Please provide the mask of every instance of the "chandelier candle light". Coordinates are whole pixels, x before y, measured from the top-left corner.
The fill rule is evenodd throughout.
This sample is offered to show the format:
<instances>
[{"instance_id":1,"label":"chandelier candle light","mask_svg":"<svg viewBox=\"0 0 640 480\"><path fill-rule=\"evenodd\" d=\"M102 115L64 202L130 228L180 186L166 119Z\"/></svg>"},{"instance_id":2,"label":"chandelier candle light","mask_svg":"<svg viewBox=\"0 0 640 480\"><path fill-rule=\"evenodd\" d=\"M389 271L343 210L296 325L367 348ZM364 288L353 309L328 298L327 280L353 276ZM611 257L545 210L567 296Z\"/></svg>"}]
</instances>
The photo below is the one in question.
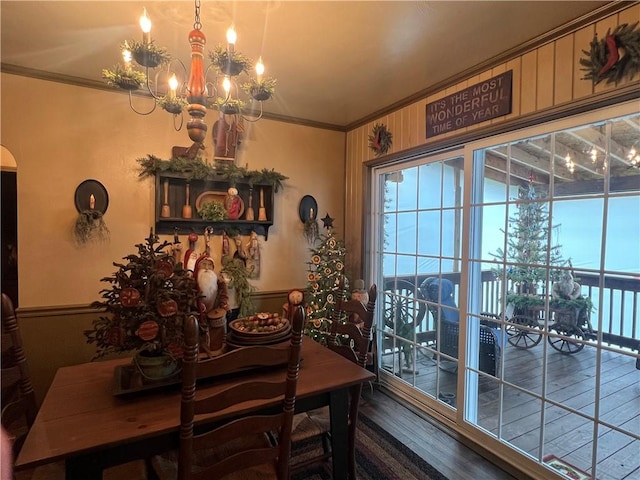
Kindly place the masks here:
<instances>
[{"instance_id":1,"label":"chandelier candle light","mask_svg":"<svg viewBox=\"0 0 640 480\"><path fill-rule=\"evenodd\" d=\"M262 102L270 99L275 91L276 79L264 76L265 69L261 56L255 66L255 76L251 75L253 61L235 50L237 35L233 25L227 30L227 48L218 45L213 52L209 52L210 65L205 68L205 54L206 36L201 32L200 10L201 0L195 0L195 16L193 28L188 37L191 48L191 61L189 75L183 62L170 56L164 48L156 46L151 37L151 21L145 9L140 19L140 26L142 30L142 42L125 41L122 48L124 66L116 65L114 70L102 70L103 77L108 84L128 91L130 107L138 114L147 115L153 112L157 105L174 116L174 128L179 131L183 125L183 111L188 113L187 129L190 139L196 144L202 145L206 137L207 127L205 120L207 109L217 109L221 116L233 115L239 120L256 121L263 117ZM146 111L137 110L133 104L132 92L146 86L146 92L155 99L152 107ZM251 107L245 111L246 102L240 99L240 91L247 93ZM238 85L240 74L248 78L243 84ZM156 71L154 81L150 80L150 73ZM167 88L164 93L157 88L163 85ZM134 68L133 61L139 66L141 70Z\"/></svg>"}]
</instances>

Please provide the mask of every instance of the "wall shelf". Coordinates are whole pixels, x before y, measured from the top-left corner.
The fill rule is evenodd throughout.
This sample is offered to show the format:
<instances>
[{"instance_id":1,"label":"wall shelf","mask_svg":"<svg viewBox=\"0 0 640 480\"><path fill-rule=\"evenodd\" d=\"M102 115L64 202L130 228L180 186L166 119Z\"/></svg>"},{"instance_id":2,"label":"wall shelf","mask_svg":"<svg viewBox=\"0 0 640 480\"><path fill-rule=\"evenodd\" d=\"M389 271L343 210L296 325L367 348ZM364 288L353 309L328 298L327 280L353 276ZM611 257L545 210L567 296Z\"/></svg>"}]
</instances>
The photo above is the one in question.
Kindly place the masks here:
<instances>
[{"instance_id":1,"label":"wall shelf","mask_svg":"<svg viewBox=\"0 0 640 480\"><path fill-rule=\"evenodd\" d=\"M273 224L274 188L272 184L257 184L251 185L242 181L236 182L235 186L244 204L244 209L239 219L214 222L203 220L197 212L197 199L202 196L209 200L214 199L222 201L231 185L228 179L221 177L209 177L203 180L199 179L188 179L186 175L170 172L156 174L155 231L159 234L174 234L177 228L177 234L184 235L194 232L201 235L207 226L212 228L214 235L221 235L225 231L231 235L235 233L242 235L248 235L253 231L267 239L269 227ZM191 210L191 218L183 218L183 208L186 204ZM251 207L254 212L254 220L247 220L246 216ZM258 220L261 209L266 213L266 220ZM262 209L260 202L262 189L264 203ZM187 185L189 198L187 202ZM165 185L167 194L165 200Z\"/></svg>"}]
</instances>

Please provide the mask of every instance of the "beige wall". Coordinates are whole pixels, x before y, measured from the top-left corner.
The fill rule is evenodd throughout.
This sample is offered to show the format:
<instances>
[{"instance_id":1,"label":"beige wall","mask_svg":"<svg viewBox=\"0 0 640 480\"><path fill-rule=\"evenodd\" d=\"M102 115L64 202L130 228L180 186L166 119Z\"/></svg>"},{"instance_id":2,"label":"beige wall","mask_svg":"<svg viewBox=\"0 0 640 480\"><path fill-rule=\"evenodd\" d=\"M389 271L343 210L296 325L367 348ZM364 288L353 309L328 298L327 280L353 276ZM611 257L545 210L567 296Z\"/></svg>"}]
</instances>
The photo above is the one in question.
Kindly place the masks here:
<instances>
[{"instance_id":1,"label":"beige wall","mask_svg":"<svg viewBox=\"0 0 640 480\"><path fill-rule=\"evenodd\" d=\"M90 324L91 312L85 306L99 298L100 278L110 275L114 269L112 263L135 251L134 244L142 242L154 221L155 182L152 178L139 179L137 159L152 154L164 159L170 158L172 145L191 145L185 130L175 133L170 115L159 110L148 116L139 116L129 110L128 95L5 74L1 75L1 143L14 157L17 164L18 203L19 313L28 357L41 395L57 367L89 360L92 349L87 349L81 331ZM289 177L284 188L275 195L274 220L266 242L261 236L261 277L253 283L262 295L281 295L283 300L287 289L306 286L306 272L309 248L302 234L302 224L298 216L298 206L302 195L311 194L316 198L322 215L328 211L334 218L338 236L344 231L344 185L342 180L344 173L344 133L264 119L255 124L249 124L237 163L252 169L272 168ZM104 218L111 232L110 242L76 246L72 232L77 215L74 201L74 190L84 179L97 179L108 189L109 206ZM220 236L211 241L214 253L219 256ZM212 158L212 144L208 139L206 158ZM213 113L209 113L208 124L213 124Z\"/></svg>"},{"instance_id":2,"label":"beige wall","mask_svg":"<svg viewBox=\"0 0 640 480\"><path fill-rule=\"evenodd\" d=\"M510 122L527 121L531 117L539 123L544 121L545 113L564 108L573 104L595 102L598 98L623 90L635 90L637 97L640 90L640 80L637 74L632 82L627 76L619 85L602 82L595 87L590 80L584 80L579 59L584 56L581 50L589 50L591 41L596 33L600 39L611 29L620 24L637 22L640 17L640 3L635 2L632 6L582 27L570 33L492 67L431 94L420 100L351 130L347 134L346 166L347 196L345 215L346 224L345 241L350 252L361 252L363 248L363 236L366 190L366 164L385 162L385 159L402 157L403 152L425 150L437 142L438 147L461 144L463 134L468 139L475 132L478 137L491 128ZM426 104L447 96L500 74L513 69L512 106L511 114L431 138L426 138ZM387 155L377 158L368 146L368 137L376 123L383 123L393 135L393 144ZM349 267L360 273L366 265L353 263Z\"/></svg>"}]
</instances>

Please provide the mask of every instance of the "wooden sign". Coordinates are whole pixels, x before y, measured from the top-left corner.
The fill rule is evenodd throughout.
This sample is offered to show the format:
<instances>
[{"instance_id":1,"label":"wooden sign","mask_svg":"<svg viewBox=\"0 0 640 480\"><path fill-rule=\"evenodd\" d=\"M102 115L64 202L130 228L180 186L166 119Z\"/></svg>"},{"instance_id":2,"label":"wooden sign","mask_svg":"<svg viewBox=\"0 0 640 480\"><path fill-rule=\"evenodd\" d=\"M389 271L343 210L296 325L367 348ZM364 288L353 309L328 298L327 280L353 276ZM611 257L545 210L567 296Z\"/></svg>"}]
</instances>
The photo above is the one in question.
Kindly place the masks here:
<instances>
[{"instance_id":1,"label":"wooden sign","mask_svg":"<svg viewBox=\"0 0 640 480\"><path fill-rule=\"evenodd\" d=\"M426 105L426 138L432 137L459 129L511 113L512 105L512 82L513 70L509 71L502 74Z\"/></svg>"}]
</instances>

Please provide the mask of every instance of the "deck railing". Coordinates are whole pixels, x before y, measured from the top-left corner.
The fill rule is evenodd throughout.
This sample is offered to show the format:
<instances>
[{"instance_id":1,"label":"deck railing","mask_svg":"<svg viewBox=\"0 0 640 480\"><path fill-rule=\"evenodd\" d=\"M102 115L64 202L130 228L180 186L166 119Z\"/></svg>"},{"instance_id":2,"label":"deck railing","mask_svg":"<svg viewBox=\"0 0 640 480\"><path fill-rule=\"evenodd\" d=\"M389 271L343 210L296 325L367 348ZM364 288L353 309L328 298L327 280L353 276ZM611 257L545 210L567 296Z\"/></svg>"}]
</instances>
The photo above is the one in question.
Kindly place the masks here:
<instances>
[{"instance_id":1,"label":"deck railing","mask_svg":"<svg viewBox=\"0 0 640 480\"><path fill-rule=\"evenodd\" d=\"M602 341L607 344L640 351L640 279L623 278L612 276L604 276L602 287L600 283L600 275L576 271L575 278L582 287L582 295L590 298L594 307L590 319L594 332L602 331ZM481 311L499 315L502 310L502 282L496 279L492 271L483 271L481 276L482 282L482 294ZM408 302L414 301L414 305L409 307L418 311L418 302L422 301L417 289L427 277L437 276L437 274L422 274L417 276L413 275L402 275L395 277L384 277L385 295L395 294L398 285L411 286L414 299L406 298ZM425 314L417 326L417 333L435 330L432 315ZM460 273L442 273L442 277L450 280L455 286L455 299L459 298L458 291L460 280Z\"/></svg>"}]
</instances>

